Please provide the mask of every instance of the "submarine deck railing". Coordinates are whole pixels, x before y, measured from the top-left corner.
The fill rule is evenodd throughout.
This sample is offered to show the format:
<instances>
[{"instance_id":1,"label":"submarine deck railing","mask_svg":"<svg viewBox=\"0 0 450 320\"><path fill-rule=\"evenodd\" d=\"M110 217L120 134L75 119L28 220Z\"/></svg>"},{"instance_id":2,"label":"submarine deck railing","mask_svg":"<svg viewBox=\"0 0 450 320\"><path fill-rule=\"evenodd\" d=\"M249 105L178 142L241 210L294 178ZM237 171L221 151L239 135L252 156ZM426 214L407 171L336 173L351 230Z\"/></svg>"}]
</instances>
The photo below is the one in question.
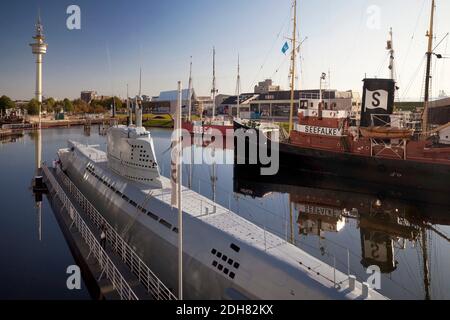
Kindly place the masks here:
<instances>
[{"instance_id":1,"label":"submarine deck railing","mask_svg":"<svg viewBox=\"0 0 450 320\"><path fill-rule=\"evenodd\" d=\"M117 268L92 232L58 182L49 170L47 166L43 165L42 168L45 175L62 203L64 208L66 208L72 221L72 226L75 226L88 246L91 254L96 258L101 268L102 272L110 281L122 300L138 300L137 296L123 276Z\"/></svg>"},{"instance_id":2,"label":"submarine deck railing","mask_svg":"<svg viewBox=\"0 0 450 320\"><path fill-rule=\"evenodd\" d=\"M131 247L96 209L69 178L66 174L62 172L58 165L56 170L58 177L59 177L80 206L98 228L106 228L106 238L116 252L128 266L133 274L135 274L139 280L144 286L148 293L150 293L155 300L177 300L177 298L151 270L147 265L136 253Z\"/></svg>"}]
</instances>

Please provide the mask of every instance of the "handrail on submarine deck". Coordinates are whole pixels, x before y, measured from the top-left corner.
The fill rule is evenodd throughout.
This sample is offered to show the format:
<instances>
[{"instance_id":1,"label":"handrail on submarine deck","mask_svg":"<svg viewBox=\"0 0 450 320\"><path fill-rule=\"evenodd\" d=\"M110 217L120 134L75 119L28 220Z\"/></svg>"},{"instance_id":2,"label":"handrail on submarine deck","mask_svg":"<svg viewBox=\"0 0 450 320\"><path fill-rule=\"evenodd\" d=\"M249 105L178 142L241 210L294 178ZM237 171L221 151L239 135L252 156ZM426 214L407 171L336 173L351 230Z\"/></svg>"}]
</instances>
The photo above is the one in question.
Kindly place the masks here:
<instances>
[{"instance_id":1,"label":"handrail on submarine deck","mask_svg":"<svg viewBox=\"0 0 450 320\"><path fill-rule=\"evenodd\" d=\"M156 300L177 300L177 298L146 264L131 247L96 209L62 170L58 165L55 172L73 196L80 206L98 228L106 228L106 238L116 252L128 266L133 274L134 274L144 286L148 293Z\"/></svg>"},{"instance_id":2,"label":"handrail on submarine deck","mask_svg":"<svg viewBox=\"0 0 450 320\"><path fill-rule=\"evenodd\" d=\"M43 165L42 168L45 175L62 203L64 208L66 208L72 222L71 226L75 226L88 246L91 254L97 259L102 271L100 278L104 274L110 281L122 300L139 300L139 299L110 258L81 216L64 191L46 165Z\"/></svg>"}]
</instances>

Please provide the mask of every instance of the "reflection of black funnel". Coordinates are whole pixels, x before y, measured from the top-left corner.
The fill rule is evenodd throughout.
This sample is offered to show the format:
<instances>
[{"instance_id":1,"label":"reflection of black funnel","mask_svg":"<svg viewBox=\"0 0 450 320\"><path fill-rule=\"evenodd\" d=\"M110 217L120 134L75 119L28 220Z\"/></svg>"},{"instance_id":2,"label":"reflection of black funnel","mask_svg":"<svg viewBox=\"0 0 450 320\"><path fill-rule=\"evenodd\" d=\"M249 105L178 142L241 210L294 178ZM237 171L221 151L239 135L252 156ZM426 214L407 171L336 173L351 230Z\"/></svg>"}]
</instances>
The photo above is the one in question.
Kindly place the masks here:
<instances>
[{"instance_id":1,"label":"reflection of black funnel","mask_svg":"<svg viewBox=\"0 0 450 320\"><path fill-rule=\"evenodd\" d=\"M369 231L361 228L361 240L362 258L361 263L364 268L368 268L370 266L375 265L379 267L382 273L391 273L397 269L397 262L394 258L394 252L393 241L391 237L386 234L377 232Z\"/></svg>"}]
</instances>

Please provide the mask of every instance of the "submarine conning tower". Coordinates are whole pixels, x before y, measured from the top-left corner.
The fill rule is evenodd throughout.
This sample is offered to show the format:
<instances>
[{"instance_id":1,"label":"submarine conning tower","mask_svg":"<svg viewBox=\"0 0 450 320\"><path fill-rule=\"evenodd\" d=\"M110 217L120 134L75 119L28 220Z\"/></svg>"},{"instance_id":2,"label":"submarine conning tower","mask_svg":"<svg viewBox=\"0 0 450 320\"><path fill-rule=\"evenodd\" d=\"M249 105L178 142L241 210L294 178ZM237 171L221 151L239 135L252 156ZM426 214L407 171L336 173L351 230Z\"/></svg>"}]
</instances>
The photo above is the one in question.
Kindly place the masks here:
<instances>
[{"instance_id":1,"label":"submarine conning tower","mask_svg":"<svg viewBox=\"0 0 450 320\"><path fill-rule=\"evenodd\" d=\"M107 133L107 151L108 167L114 172L129 180L145 184L155 188L162 188L159 168L155 154L153 142L150 132L143 127L114 126L110 128Z\"/></svg>"}]
</instances>

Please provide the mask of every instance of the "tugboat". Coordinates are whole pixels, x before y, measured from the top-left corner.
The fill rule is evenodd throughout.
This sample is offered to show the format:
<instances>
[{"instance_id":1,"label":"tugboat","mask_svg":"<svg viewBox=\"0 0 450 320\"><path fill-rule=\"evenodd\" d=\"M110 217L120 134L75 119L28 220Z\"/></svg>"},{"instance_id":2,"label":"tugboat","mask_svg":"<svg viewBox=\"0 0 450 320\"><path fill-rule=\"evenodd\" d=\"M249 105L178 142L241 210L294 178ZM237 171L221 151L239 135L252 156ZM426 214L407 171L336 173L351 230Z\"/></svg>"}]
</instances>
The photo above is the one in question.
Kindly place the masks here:
<instances>
[{"instance_id":1,"label":"tugboat","mask_svg":"<svg viewBox=\"0 0 450 320\"><path fill-rule=\"evenodd\" d=\"M318 106L310 107L309 103L295 102L291 98L291 111L296 107L299 120L293 127L292 122L292 113L290 119L290 129L287 137L278 142L280 165L295 170L317 172L333 176L366 181L389 186L414 187L420 190L440 191L447 194L450 190L450 145L439 139L439 132L429 130L427 118L429 98L429 80L425 94L425 107L421 132L415 132L408 128L398 127L396 122L391 120L394 104L394 98L396 87L394 79L378 79L364 79L361 118L359 125L351 119L349 111L335 109L331 106L326 106L322 101ZM275 141L268 135L266 129L264 133L268 141L259 141L259 137L251 141L237 134L238 142L245 144L248 151L252 149L249 144L257 143L259 148L263 142L269 150ZM268 127L263 124L250 124L244 121L234 120L234 130L251 130L261 131L259 127ZM236 155L239 164L248 164L249 157L246 151L245 155ZM433 53L428 51L427 56L430 61ZM432 49L432 33L428 38ZM291 67L291 77L294 78L294 68ZM292 83L291 91L294 98L294 87ZM428 80L431 68L427 68ZM295 55L294 49L291 55Z\"/></svg>"}]
</instances>

